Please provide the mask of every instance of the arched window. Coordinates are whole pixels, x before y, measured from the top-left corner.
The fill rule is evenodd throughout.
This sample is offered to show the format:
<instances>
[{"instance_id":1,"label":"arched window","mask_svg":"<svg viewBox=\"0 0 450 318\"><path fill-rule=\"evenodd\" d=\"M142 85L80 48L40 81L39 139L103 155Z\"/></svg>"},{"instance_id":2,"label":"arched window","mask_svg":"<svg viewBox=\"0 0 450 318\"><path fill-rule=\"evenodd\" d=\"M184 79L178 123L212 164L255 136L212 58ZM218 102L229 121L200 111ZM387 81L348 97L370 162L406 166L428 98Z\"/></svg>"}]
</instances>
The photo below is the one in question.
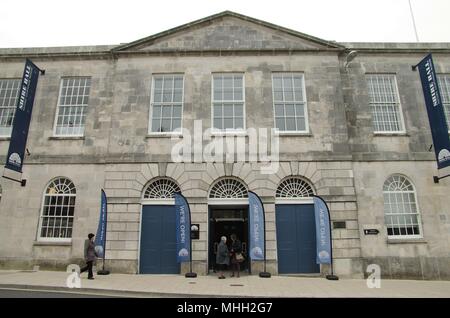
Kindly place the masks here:
<instances>
[{"instance_id":1,"label":"arched window","mask_svg":"<svg viewBox=\"0 0 450 318\"><path fill-rule=\"evenodd\" d=\"M240 199L248 197L248 191L245 185L240 181L236 179L232 178L225 178L217 181L212 187L209 194L209 199Z\"/></svg>"},{"instance_id":2,"label":"arched window","mask_svg":"<svg viewBox=\"0 0 450 318\"><path fill-rule=\"evenodd\" d=\"M276 198L304 198L311 197L314 193L312 186L307 182L301 178L297 177L289 177L281 182L277 189L276 194Z\"/></svg>"},{"instance_id":3,"label":"arched window","mask_svg":"<svg viewBox=\"0 0 450 318\"><path fill-rule=\"evenodd\" d=\"M393 175L386 180L383 187L385 222L387 227L388 237L421 237L421 227L420 216L414 186L406 177L399 175Z\"/></svg>"},{"instance_id":4,"label":"arched window","mask_svg":"<svg viewBox=\"0 0 450 318\"><path fill-rule=\"evenodd\" d=\"M180 189L176 182L168 178L159 178L149 183L144 192L143 199L173 199L175 192L180 192Z\"/></svg>"},{"instance_id":5,"label":"arched window","mask_svg":"<svg viewBox=\"0 0 450 318\"><path fill-rule=\"evenodd\" d=\"M72 236L72 232L75 206L76 192L76 188L72 181L66 178L61 177L52 180L45 190L40 222L39 238L43 240L70 240Z\"/></svg>"}]
</instances>

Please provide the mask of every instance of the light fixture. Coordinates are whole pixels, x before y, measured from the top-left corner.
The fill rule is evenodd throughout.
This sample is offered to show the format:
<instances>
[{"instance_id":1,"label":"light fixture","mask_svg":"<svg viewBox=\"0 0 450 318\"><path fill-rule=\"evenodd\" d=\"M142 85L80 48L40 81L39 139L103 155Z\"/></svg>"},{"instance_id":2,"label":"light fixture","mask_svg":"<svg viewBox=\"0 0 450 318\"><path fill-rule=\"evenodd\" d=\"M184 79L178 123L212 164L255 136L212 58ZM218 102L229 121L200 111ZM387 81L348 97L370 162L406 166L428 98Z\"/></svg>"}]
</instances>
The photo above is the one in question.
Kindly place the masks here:
<instances>
[{"instance_id":1,"label":"light fixture","mask_svg":"<svg viewBox=\"0 0 450 318\"><path fill-rule=\"evenodd\" d=\"M346 57L345 60L344 68L348 68L349 63L358 55L358 52L354 50L353 50L349 52Z\"/></svg>"}]
</instances>

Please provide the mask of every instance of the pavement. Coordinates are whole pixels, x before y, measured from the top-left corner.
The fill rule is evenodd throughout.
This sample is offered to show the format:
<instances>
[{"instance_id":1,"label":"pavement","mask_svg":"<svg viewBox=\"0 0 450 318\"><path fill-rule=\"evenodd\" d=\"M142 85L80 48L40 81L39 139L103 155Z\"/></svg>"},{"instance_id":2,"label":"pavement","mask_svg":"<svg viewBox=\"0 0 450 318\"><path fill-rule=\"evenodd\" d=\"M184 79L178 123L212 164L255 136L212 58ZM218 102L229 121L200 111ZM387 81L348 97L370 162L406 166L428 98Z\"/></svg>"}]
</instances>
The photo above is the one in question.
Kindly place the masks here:
<instances>
[{"instance_id":1,"label":"pavement","mask_svg":"<svg viewBox=\"0 0 450 318\"><path fill-rule=\"evenodd\" d=\"M329 281L324 278L314 277L273 276L269 278L261 278L256 275L246 275L239 278L229 278L218 280L216 275L201 276L194 278L186 278L181 275L147 275L113 274L102 276L96 275L94 280L87 280L85 272L81 276L81 288L68 288L66 282L70 273L54 271L36 271L0 270L0 289L35 290L83 293L93 295L139 297L256 297L260 298L267 297L350 298L450 298L450 281L430 281L394 280L382 279L380 288L368 288L365 279L341 279L337 281Z\"/></svg>"},{"instance_id":2,"label":"pavement","mask_svg":"<svg viewBox=\"0 0 450 318\"><path fill-rule=\"evenodd\" d=\"M69 299L78 298L117 298L121 296L106 295L102 294L87 294L82 292L78 293L71 292L55 291L29 290L31 289L4 289L0 288L0 299L5 298L11 299L12 298L18 298L22 299L31 298L71 298Z\"/></svg>"}]
</instances>

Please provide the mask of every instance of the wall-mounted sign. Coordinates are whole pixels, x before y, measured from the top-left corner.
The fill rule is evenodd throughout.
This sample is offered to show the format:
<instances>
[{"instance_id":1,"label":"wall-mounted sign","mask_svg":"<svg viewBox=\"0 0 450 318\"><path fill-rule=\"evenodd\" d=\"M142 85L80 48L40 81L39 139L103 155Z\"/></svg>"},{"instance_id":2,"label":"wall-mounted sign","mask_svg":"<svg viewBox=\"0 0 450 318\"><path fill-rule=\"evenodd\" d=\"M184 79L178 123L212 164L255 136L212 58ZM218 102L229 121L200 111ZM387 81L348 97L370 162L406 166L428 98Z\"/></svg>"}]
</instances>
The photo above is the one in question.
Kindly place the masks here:
<instances>
[{"instance_id":1,"label":"wall-mounted sign","mask_svg":"<svg viewBox=\"0 0 450 318\"><path fill-rule=\"evenodd\" d=\"M199 233L200 225L198 224L191 224L191 239L199 239Z\"/></svg>"},{"instance_id":2,"label":"wall-mounted sign","mask_svg":"<svg viewBox=\"0 0 450 318\"><path fill-rule=\"evenodd\" d=\"M377 229L364 229L364 234L367 235L377 235L379 234L379 230Z\"/></svg>"}]
</instances>

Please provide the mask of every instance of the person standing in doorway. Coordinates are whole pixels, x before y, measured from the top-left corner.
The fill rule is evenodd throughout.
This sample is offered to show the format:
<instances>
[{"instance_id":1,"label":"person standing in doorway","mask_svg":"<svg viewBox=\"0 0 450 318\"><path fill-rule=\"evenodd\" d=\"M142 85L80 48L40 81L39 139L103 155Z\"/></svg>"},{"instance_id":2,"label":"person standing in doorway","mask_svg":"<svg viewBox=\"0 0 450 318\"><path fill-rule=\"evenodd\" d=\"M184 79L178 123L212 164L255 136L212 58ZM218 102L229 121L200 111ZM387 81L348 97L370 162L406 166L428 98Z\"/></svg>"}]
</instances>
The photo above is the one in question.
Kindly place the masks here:
<instances>
[{"instance_id":1,"label":"person standing in doorway","mask_svg":"<svg viewBox=\"0 0 450 318\"><path fill-rule=\"evenodd\" d=\"M222 236L220 242L218 246L216 258L216 263L219 271L219 275L218 278L221 279L225 279L224 272L227 268L229 264L229 252L228 247L226 243L227 239L225 236Z\"/></svg>"},{"instance_id":2,"label":"person standing in doorway","mask_svg":"<svg viewBox=\"0 0 450 318\"><path fill-rule=\"evenodd\" d=\"M231 247L231 266L232 272L231 277L235 277L235 270L238 278L239 276L240 278L240 264L243 260L242 251L242 246L241 241L237 238L236 234L232 234L231 237L232 242Z\"/></svg>"},{"instance_id":3,"label":"person standing in doorway","mask_svg":"<svg viewBox=\"0 0 450 318\"><path fill-rule=\"evenodd\" d=\"M95 235L92 233L90 233L87 240L85 240L84 249L84 255L86 263L86 266L82 268L80 274L86 271L88 271L88 279L92 280L94 279L93 274L93 269L92 271L94 261L96 260L96 256L94 239Z\"/></svg>"}]
</instances>

